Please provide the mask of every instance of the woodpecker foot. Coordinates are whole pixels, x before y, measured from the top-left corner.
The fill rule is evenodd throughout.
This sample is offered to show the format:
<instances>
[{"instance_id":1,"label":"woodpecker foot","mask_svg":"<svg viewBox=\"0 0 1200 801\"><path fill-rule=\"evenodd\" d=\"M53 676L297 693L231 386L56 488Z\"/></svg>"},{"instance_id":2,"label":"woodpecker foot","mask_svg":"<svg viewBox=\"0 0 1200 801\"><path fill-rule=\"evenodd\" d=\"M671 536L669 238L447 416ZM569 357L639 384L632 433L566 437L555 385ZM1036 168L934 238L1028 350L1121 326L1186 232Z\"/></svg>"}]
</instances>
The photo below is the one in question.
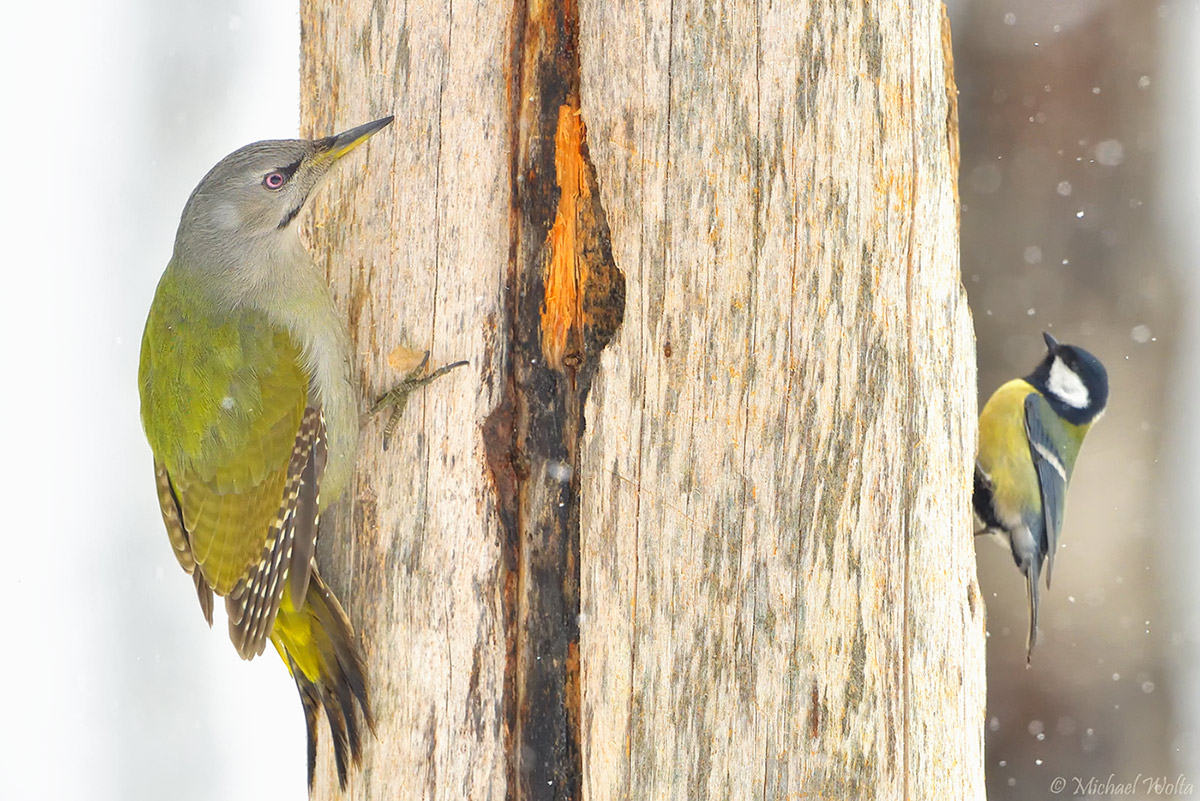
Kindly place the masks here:
<instances>
[{"instance_id":1,"label":"woodpecker foot","mask_svg":"<svg viewBox=\"0 0 1200 801\"><path fill-rule=\"evenodd\" d=\"M468 364L465 359L445 365L430 373L425 373L429 359L429 352L426 351L420 363L397 385L377 399L368 413L372 416L389 407L391 411L383 432L383 447L386 451L392 435L408 402L409 395L418 388L430 383L455 368Z\"/></svg>"}]
</instances>

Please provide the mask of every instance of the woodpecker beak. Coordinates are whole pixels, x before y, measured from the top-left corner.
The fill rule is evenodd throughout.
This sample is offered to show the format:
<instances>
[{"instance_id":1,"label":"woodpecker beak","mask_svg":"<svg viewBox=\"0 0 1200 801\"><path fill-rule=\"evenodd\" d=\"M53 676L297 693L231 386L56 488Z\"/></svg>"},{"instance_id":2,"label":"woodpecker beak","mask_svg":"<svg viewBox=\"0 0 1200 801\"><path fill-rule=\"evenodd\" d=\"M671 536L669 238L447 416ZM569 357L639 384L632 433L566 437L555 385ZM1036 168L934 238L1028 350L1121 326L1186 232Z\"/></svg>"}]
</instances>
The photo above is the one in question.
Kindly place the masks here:
<instances>
[{"instance_id":1,"label":"woodpecker beak","mask_svg":"<svg viewBox=\"0 0 1200 801\"><path fill-rule=\"evenodd\" d=\"M280 230L287 228L306 204L310 193L330 171L331 167L340 159L377 132L391 123L395 117L391 115L351 129L340 134L313 141L314 150L312 154L304 158L302 174L305 178L300 183L304 193L290 210L285 212L276 227Z\"/></svg>"},{"instance_id":2,"label":"woodpecker beak","mask_svg":"<svg viewBox=\"0 0 1200 801\"><path fill-rule=\"evenodd\" d=\"M332 164L350 152L374 134L388 125L393 121L394 117L390 115L385 117L317 141L317 154L313 160L317 163L323 163Z\"/></svg>"},{"instance_id":3,"label":"woodpecker beak","mask_svg":"<svg viewBox=\"0 0 1200 801\"><path fill-rule=\"evenodd\" d=\"M1059 345L1058 341L1053 336L1047 332L1043 332L1044 339L1049 352L1053 353L1058 349Z\"/></svg>"}]
</instances>

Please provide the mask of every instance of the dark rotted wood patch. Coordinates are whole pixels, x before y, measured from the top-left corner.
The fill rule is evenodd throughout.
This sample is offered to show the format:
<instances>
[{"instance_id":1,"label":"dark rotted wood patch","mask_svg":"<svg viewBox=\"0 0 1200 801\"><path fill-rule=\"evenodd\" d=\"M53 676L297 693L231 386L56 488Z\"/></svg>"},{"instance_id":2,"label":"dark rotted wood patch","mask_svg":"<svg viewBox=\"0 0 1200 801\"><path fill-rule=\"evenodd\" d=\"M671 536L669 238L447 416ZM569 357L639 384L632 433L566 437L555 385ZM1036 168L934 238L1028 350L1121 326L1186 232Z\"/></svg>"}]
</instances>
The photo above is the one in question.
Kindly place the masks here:
<instances>
[{"instance_id":1,"label":"dark rotted wood patch","mask_svg":"<svg viewBox=\"0 0 1200 801\"><path fill-rule=\"evenodd\" d=\"M510 799L560 801L582 798L582 758L580 746L579 577L580 452L586 399L602 350L613 337L624 315L625 282L613 259L609 231L587 145L587 131L580 111L577 8L574 0L557 0L535 7L524 0L515 0L508 82L513 160L511 164L511 247L506 288L506 321L509 345L503 400L484 425L484 438L505 535L505 618L508 643L505 694Z\"/></svg>"}]
</instances>

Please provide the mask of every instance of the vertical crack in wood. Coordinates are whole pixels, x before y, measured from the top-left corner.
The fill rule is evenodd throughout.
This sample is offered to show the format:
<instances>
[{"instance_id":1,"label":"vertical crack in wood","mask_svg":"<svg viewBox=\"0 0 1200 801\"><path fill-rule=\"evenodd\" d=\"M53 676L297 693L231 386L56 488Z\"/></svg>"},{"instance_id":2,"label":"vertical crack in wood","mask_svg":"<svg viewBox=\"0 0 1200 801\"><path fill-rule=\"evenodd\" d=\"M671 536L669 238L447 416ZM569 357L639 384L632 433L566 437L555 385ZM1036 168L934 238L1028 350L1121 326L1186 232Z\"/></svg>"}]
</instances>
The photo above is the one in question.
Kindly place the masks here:
<instances>
[{"instance_id":1,"label":"vertical crack in wood","mask_svg":"<svg viewBox=\"0 0 1200 801\"><path fill-rule=\"evenodd\" d=\"M944 83L947 105L946 132L949 161L950 184L952 189L956 216L956 230L960 227L961 214L958 181L960 158L959 125L957 90L954 68L951 23L947 6L943 3L940 7L941 44L944 70Z\"/></svg>"},{"instance_id":2,"label":"vertical crack in wood","mask_svg":"<svg viewBox=\"0 0 1200 801\"><path fill-rule=\"evenodd\" d=\"M505 537L505 606L507 646L505 693L509 799L560 801L582 798L581 697L579 652L580 570L580 460L586 398L603 350L623 320L625 283L613 260L609 231L587 145L587 132L580 110L577 7L574 0L514 0L509 71L511 161L511 247L506 287L506 327L509 345L502 401L484 424L484 438Z\"/></svg>"},{"instance_id":3,"label":"vertical crack in wood","mask_svg":"<svg viewBox=\"0 0 1200 801\"><path fill-rule=\"evenodd\" d=\"M512 366L515 355L510 348L504 355L499 394L501 400L485 420L482 435L499 520L501 536L502 603L505 646L502 711L505 763L505 782L509 797L515 797L518 786L519 726L517 716L517 632L519 527L518 488L522 479L517 475L521 465L517 447L515 427L517 400ZM520 113L523 82L526 0L515 0L506 38L510 58L505 67L506 93L509 106L508 130L510 162L509 251L503 286L503 318L497 337L511 344L516 316L516 294L513 290L518 285L520 216L518 207L520 176Z\"/></svg>"},{"instance_id":4,"label":"vertical crack in wood","mask_svg":"<svg viewBox=\"0 0 1200 801\"><path fill-rule=\"evenodd\" d=\"M912 460L918 444L917 402L914 395L917 384L914 345L913 301L918 194L920 157L919 140L920 112L917 106L917 81L914 38L916 34L915 9L910 6L908 10L909 34L908 44L909 56L909 119L912 155L910 196L910 215L907 238L905 297L906 357L907 364L904 423L907 459ZM911 734L912 674L911 670L912 628L909 622L913 613L910 600L913 506L917 496L914 484L915 466L909 463L904 471L905 503L903 514L903 640L902 644L903 744L903 797L910 800L911 762Z\"/></svg>"}]
</instances>

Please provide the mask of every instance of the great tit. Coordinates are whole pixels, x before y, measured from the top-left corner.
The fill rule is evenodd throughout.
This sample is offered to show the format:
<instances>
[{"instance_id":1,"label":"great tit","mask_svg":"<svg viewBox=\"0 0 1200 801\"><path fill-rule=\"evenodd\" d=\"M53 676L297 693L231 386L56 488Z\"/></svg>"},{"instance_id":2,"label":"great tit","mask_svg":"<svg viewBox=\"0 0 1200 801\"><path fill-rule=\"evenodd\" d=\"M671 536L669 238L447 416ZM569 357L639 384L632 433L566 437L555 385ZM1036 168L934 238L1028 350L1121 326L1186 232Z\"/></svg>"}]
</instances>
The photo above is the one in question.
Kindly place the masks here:
<instances>
[{"instance_id":1,"label":"great tit","mask_svg":"<svg viewBox=\"0 0 1200 801\"><path fill-rule=\"evenodd\" d=\"M1059 344L1049 333L1043 333L1048 352L1036 369L1025 378L1011 380L997 389L984 406L979 421L979 441L974 480L973 505L980 533L992 533L1008 541L1015 562L1027 580L1030 622L1027 644L1027 663L1036 643L1040 579L1043 563L1048 559L1045 576L1048 590L1064 515L1066 491L1082 441L1093 423L1105 412L1109 391L1106 369L1096 357L1079 347Z\"/></svg>"}]
</instances>

